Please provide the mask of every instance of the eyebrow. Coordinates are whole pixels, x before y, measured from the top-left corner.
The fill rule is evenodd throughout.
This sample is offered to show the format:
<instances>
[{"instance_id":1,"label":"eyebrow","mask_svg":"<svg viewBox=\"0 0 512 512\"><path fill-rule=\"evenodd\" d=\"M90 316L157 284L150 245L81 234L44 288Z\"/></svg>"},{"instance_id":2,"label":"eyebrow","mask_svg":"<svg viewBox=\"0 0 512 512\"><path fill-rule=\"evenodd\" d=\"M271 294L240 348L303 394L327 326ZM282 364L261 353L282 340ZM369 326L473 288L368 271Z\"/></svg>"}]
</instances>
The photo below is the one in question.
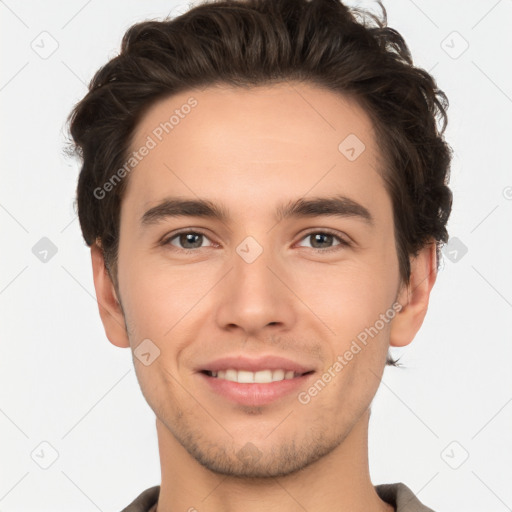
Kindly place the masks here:
<instances>
[{"instance_id":1,"label":"eyebrow","mask_svg":"<svg viewBox=\"0 0 512 512\"><path fill-rule=\"evenodd\" d=\"M281 205L276 209L275 218L279 221L290 218L305 218L321 216L350 217L358 218L370 226L374 226L374 219L369 210L359 203L347 197L340 195L329 197L300 198ZM224 223L228 222L230 218L229 213L223 206L204 199L192 199L176 197L168 197L155 206L146 211L141 217L140 221L143 226L158 223L168 218L183 217L196 217L216 219Z\"/></svg>"}]
</instances>

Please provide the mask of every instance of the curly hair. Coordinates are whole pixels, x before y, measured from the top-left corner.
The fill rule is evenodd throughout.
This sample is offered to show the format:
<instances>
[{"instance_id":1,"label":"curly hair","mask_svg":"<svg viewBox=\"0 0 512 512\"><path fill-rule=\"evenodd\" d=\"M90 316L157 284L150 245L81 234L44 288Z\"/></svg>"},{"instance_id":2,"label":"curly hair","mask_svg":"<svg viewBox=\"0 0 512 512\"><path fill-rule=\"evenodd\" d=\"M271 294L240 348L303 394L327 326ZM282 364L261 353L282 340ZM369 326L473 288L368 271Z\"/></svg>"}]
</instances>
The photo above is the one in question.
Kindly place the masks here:
<instances>
[{"instance_id":1,"label":"curly hair","mask_svg":"<svg viewBox=\"0 0 512 512\"><path fill-rule=\"evenodd\" d=\"M410 257L428 244L436 243L437 268L440 260L440 246L448 240L446 225L451 211L452 193L447 185L452 151L443 136L447 123L448 99L428 72L413 65L411 54L402 36L387 25L387 13L381 1L377 2L382 11L381 17L369 11L345 6L340 0L212 0L195 6L176 18L135 23L124 33L120 53L98 70L90 82L88 92L67 117L72 138L71 153L80 156L82 166L78 181L76 202L81 229L87 246L97 243L102 248L106 267L117 289L117 257L119 240L120 208L127 177L102 198L93 192L104 185L127 160L137 124L152 105L159 100L189 89L219 84L247 87L283 82L290 80L309 83L355 99L365 110L373 124L385 164L383 176L393 207L395 238L401 282L408 284L410 279ZM388 356L387 364L395 364Z\"/></svg>"}]
</instances>

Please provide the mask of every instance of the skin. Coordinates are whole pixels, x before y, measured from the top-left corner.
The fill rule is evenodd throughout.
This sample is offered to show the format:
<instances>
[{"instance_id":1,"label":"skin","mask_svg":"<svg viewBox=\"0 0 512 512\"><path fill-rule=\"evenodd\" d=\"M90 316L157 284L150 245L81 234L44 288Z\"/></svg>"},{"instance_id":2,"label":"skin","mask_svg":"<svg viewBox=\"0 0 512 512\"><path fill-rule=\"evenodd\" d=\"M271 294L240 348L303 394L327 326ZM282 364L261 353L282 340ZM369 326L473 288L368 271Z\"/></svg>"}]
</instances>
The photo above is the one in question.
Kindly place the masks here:
<instances>
[{"instance_id":1,"label":"skin","mask_svg":"<svg viewBox=\"0 0 512 512\"><path fill-rule=\"evenodd\" d=\"M435 281L435 244L428 244L411 262L411 284L401 287L395 243L391 201L385 189L380 151L368 115L352 100L310 84L284 83L247 89L219 86L184 92L154 104L138 124L132 149L140 148L154 129L192 96L199 103L131 172L121 210L117 292L105 268L100 247L91 247L94 280L100 313L108 339L116 346L135 348L148 337L161 353L148 367L134 357L134 364L142 392L155 413L162 473L158 512L194 509L213 512L294 511L390 511L394 508L379 498L370 480L368 457L368 427L371 403L382 378L388 346L405 346L413 340L426 314L430 292ZM214 393L195 372L197 365L227 354L280 355L312 366L316 371L306 390L348 349L358 333L371 326L398 300L403 308L307 405L299 402L295 392L264 406L239 405ZM329 197L336 193L347 196L367 208L375 220L372 227L357 216L274 219L276 206L303 197ZM224 207L231 215L226 222L198 217L171 217L144 227L139 220L144 212L168 196L208 199ZM252 236L264 250L254 262L248 264L235 250L247 236ZM348 134L356 134L366 149L351 162L337 148ZM184 227L205 235L188 241L176 236L165 245L158 243ZM326 229L353 244L345 247L334 237L317 240L313 235ZM254 445L257 455L241 460L240 449Z\"/></svg>"}]
</instances>

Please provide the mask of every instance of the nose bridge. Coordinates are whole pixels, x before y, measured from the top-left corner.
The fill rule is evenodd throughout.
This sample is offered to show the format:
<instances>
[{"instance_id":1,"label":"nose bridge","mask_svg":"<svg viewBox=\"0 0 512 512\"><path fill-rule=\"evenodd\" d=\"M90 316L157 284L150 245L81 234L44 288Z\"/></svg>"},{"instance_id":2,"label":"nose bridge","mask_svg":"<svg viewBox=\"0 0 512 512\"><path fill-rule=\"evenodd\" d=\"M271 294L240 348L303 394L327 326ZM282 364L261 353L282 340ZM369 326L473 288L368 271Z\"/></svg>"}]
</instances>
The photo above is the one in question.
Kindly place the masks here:
<instances>
[{"instance_id":1,"label":"nose bridge","mask_svg":"<svg viewBox=\"0 0 512 512\"><path fill-rule=\"evenodd\" d=\"M269 236L263 240L259 237L260 243L254 236L247 236L236 248L236 253L233 259L233 274L232 278L236 293L241 301L261 307L260 302L264 301L265 304L269 304L272 296L275 296L277 292L276 288L278 283L275 282L276 278L269 268L279 266L275 252L271 245L271 237Z\"/></svg>"},{"instance_id":2,"label":"nose bridge","mask_svg":"<svg viewBox=\"0 0 512 512\"><path fill-rule=\"evenodd\" d=\"M282 281L286 281L286 277L278 278L282 271L283 267L278 254L271 246L271 236L266 236L261 242L252 236L248 236L236 247L232 262L232 269L224 283L221 300L218 304L217 313L217 319L221 327L236 325L245 330L255 332L270 324L289 324L293 319L291 296L290 292Z\"/></svg>"}]
</instances>

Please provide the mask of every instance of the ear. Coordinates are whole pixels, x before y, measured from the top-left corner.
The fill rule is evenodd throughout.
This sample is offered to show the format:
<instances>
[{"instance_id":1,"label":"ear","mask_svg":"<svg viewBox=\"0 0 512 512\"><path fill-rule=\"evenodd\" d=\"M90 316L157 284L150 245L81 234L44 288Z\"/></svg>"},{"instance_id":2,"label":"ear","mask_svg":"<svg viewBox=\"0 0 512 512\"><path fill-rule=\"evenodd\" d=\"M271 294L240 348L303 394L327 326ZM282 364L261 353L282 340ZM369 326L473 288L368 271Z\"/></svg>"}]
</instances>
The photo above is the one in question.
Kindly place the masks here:
<instances>
[{"instance_id":1,"label":"ear","mask_svg":"<svg viewBox=\"0 0 512 512\"><path fill-rule=\"evenodd\" d=\"M390 339L390 345L399 347L407 345L411 343L422 324L428 308L429 297L437 276L437 268L436 243L434 241L420 250L416 257L411 258L411 275L409 284L402 286L397 300L402 306L400 312L396 315L391 324Z\"/></svg>"},{"instance_id":2,"label":"ear","mask_svg":"<svg viewBox=\"0 0 512 512\"><path fill-rule=\"evenodd\" d=\"M103 252L95 242L91 247L91 254L94 283L99 311L106 335L109 340L113 345L124 348L130 347L129 339L126 330L123 312L115 291L115 288L105 266Z\"/></svg>"}]
</instances>

